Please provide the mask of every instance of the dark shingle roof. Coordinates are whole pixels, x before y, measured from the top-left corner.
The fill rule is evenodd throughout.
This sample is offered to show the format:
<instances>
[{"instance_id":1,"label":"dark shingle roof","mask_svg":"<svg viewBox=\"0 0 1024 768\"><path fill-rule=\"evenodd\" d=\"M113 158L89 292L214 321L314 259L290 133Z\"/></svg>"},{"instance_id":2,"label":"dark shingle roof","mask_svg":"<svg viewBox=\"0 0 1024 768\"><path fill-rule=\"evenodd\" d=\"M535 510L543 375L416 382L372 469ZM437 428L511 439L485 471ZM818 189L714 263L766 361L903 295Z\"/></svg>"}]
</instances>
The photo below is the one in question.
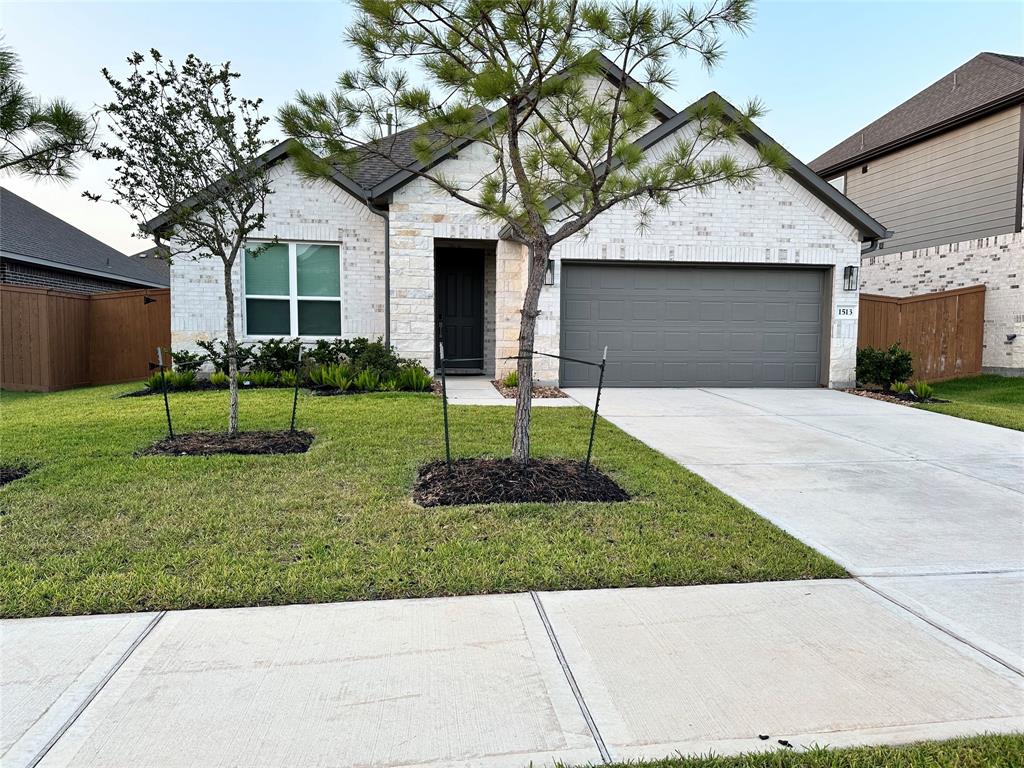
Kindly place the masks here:
<instances>
[{"instance_id":1,"label":"dark shingle roof","mask_svg":"<svg viewBox=\"0 0 1024 768\"><path fill-rule=\"evenodd\" d=\"M107 276L113 280L142 285L169 286L169 269L167 264L157 259L145 260L127 256L4 188L0 188L0 250L8 257L16 260L19 256L36 263L43 262L58 268Z\"/></svg>"},{"instance_id":2,"label":"dark shingle roof","mask_svg":"<svg viewBox=\"0 0 1024 768\"><path fill-rule=\"evenodd\" d=\"M944 130L985 112L1024 99L1024 57L984 52L980 54L812 161L809 166L820 174L829 175L920 137Z\"/></svg>"}]
</instances>

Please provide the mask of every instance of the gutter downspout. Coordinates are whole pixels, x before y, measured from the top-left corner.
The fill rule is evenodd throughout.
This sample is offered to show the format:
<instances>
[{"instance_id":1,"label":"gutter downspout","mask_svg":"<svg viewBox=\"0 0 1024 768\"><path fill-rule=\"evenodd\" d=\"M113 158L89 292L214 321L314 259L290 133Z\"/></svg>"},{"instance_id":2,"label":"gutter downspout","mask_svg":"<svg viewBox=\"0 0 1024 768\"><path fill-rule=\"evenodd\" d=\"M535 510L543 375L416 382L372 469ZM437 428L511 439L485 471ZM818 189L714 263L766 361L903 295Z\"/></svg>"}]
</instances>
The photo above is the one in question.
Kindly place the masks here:
<instances>
[{"instance_id":1,"label":"gutter downspout","mask_svg":"<svg viewBox=\"0 0 1024 768\"><path fill-rule=\"evenodd\" d=\"M884 239L889 239L894 236L895 232L891 231L886 231L884 238L873 238L867 248L863 248L860 253L862 257L875 251L880 248Z\"/></svg>"},{"instance_id":2,"label":"gutter downspout","mask_svg":"<svg viewBox=\"0 0 1024 768\"><path fill-rule=\"evenodd\" d=\"M384 320L385 324L384 339L385 346L390 347L390 225L388 209L376 207L368 197L365 201L369 210L382 218L385 230L384 251Z\"/></svg>"}]
</instances>

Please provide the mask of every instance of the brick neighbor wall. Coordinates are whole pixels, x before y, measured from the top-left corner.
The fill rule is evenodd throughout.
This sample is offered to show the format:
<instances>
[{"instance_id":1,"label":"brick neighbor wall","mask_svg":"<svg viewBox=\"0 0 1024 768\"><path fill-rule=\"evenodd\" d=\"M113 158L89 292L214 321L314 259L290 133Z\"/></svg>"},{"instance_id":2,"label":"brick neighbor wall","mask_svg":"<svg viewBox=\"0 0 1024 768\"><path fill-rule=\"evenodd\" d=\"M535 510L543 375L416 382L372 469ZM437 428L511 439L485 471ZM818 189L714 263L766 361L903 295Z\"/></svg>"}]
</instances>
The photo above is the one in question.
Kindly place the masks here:
<instances>
[{"instance_id":1,"label":"brick neighbor wall","mask_svg":"<svg viewBox=\"0 0 1024 768\"><path fill-rule=\"evenodd\" d=\"M364 336L372 339L384 335L384 220L370 211L363 202L331 183L307 181L298 175L291 160L286 160L270 170L273 193L266 202L267 217L265 228L253 235L254 239L277 236L281 241L339 243L342 256L342 335L346 337ZM223 266L218 256L199 259L176 259L171 268L172 344L174 348L195 349L195 341L225 337ZM241 255L234 266L233 279L236 296L235 319L239 338L243 340L244 300L240 272Z\"/></svg>"},{"instance_id":2,"label":"brick neighbor wall","mask_svg":"<svg viewBox=\"0 0 1024 768\"><path fill-rule=\"evenodd\" d=\"M0 283L51 289L70 292L87 294L131 290L146 287L137 284L115 281L95 276L48 268L3 258L0 262Z\"/></svg>"},{"instance_id":3,"label":"brick neighbor wall","mask_svg":"<svg viewBox=\"0 0 1024 768\"><path fill-rule=\"evenodd\" d=\"M986 285L984 330L983 371L1010 375L1024 375L1024 239L1024 233L1016 232L921 249L864 257L861 268L861 290L866 293L905 297L981 284ZM1018 334L1011 343L1006 343L1007 335Z\"/></svg>"}]
</instances>

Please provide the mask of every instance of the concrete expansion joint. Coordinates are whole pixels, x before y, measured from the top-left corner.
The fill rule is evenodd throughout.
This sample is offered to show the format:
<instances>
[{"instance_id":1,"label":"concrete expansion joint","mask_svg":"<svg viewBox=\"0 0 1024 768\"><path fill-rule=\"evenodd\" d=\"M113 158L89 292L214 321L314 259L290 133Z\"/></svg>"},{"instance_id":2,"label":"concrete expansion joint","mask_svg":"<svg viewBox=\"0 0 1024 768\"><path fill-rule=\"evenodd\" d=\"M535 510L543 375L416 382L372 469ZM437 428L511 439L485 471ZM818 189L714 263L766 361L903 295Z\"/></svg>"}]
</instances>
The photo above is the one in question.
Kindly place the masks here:
<instances>
[{"instance_id":1,"label":"concrete expansion joint","mask_svg":"<svg viewBox=\"0 0 1024 768\"><path fill-rule=\"evenodd\" d=\"M958 633L953 631L930 619L922 613L865 581L863 577L853 575L853 580L889 602L951 638L965 645L1019 676L1024 677L1024 670L977 645Z\"/></svg>"},{"instance_id":2,"label":"concrete expansion joint","mask_svg":"<svg viewBox=\"0 0 1024 768\"><path fill-rule=\"evenodd\" d=\"M611 756L583 696L561 647L554 629L547 615L539 594L534 591L530 591L530 595L541 619L557 658L586 723L591 733L603 762L607 764L612 762Z\"/></svg>"},{"instance_id":3,"label":"concrete expansion joint","mask_svg":"<svg viewBox=\"0 0 1024 768\"><path fill-rule=\"evenodd\" d=\"M93 688L81 703L51 738L27 764L25 768L36 768L49 752L71 727L103 689L162 619L168 611L161 611L155 614L132 643L112 666L104 676Z\"/></svg>"}]
</instances>

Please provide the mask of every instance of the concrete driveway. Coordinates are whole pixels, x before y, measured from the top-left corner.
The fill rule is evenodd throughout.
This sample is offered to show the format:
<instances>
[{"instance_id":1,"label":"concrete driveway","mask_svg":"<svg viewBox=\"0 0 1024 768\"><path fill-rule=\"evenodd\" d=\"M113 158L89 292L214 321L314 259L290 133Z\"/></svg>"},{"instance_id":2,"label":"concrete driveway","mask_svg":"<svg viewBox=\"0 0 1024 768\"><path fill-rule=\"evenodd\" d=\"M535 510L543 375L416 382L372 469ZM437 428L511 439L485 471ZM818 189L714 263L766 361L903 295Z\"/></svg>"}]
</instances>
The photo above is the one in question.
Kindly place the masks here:
<instances>
[{"instance_id":1,"label":"concrete driveway","mask_svg":"<svg viewBox=\"0 0 1024 768\"><path fill-rule=\"evenodd\" d=\"M865 585L1019 672L1024 671L1024 433L828 390L704 389L612 389L602 392L601 416L698 474L793 535L839 562ZM574 389L568 393L583 405L593 406L594 390Z\"/></svg>"}]
</instances>

